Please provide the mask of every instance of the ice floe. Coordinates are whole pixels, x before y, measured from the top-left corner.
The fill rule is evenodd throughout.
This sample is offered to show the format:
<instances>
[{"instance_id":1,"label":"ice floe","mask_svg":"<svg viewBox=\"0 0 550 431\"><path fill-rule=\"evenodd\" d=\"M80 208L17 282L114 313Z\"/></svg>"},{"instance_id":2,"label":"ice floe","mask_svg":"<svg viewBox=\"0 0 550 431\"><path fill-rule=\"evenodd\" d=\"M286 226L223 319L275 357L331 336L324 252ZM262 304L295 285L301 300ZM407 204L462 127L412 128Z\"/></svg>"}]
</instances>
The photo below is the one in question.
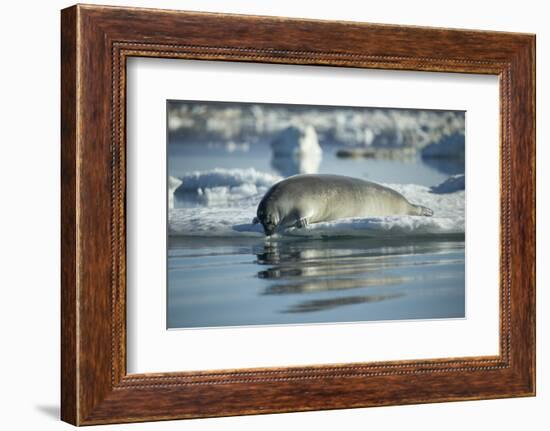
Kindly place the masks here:
<instances>
[{"instance_id":1,"label":"ice floe","mask_svg":"<svg viewBox=\"0 0 550 431\"><path fill-rule=\"evenodd\" d=\"M458 191L465 190L465 174L459 174L450 177L441 183L430 188L431 192L441 194L448 193L452 193Z\"/></svg>"},{"instance_id":2,"label":"ice floe","mask_svg":"<svg viewBox=\"0 0 550 431\"><path fill-rule=\"evenodd\" d=\"M264 237L261 225L252 223L260 199L270 186L281 179L277 176L251 169L217 169L205 172L195 172L180 178L181 184L176 190L175 195L187 194L193 197L198 204L193 206L169 209L169 234L176 236L215 237L233 237L237 236ZM312 238L357 236L366 237L402 237L452 235L463 235L465 230L465 218L464 211L465 191L459 187L461 179L456 176L433 188L412 184L384 184L402 193L410 202L430 207L434 212L434 217L410 216L396 216L342 219L334 221L311 224L304 228L290 228L276 234L276 237L312 237Z\"/></svg>"}]
</instances>

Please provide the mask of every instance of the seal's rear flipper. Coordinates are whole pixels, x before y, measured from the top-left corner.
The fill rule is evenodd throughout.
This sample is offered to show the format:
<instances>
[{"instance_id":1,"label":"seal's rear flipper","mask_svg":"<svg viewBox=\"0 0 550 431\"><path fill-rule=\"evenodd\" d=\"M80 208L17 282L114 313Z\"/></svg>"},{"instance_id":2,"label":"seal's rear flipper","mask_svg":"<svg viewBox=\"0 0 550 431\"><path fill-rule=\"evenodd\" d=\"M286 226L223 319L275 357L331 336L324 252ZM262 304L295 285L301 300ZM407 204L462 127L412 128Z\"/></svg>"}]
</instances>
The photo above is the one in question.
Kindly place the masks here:
<instances>
[{"instance_id":1,"label":"seal's rear flipper","mask_svg":"<svg viewBox=\"0 0 550 431\"><path fill-rule=\"evenodd\" d=\"M419 208L421 217L422 216L426 216L430 217L433 216L434 212L429 208L420 205L416 206Z\"/></svg>"}]
</instances>

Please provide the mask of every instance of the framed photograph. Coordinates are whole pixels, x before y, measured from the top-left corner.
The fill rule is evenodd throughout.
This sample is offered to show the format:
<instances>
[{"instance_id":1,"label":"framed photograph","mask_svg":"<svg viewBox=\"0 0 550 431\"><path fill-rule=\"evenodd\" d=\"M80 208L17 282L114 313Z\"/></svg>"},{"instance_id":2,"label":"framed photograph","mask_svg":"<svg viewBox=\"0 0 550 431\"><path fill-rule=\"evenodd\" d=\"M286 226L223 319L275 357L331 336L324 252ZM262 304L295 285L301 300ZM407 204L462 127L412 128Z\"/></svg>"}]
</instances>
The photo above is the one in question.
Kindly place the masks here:
<instances>
[{"instance_id":1,"label":"framed photograph","mask_svg":"<svg viewBox=\"0 0 550 431\"><path fill-rule=\"evenodd\" d=\"M61 419L76 425L83 425L528 396L535 395L535 35L523 34L81 5L62 10L61 44L62 54L62 346Z\"/></svg>"}]
</instances>

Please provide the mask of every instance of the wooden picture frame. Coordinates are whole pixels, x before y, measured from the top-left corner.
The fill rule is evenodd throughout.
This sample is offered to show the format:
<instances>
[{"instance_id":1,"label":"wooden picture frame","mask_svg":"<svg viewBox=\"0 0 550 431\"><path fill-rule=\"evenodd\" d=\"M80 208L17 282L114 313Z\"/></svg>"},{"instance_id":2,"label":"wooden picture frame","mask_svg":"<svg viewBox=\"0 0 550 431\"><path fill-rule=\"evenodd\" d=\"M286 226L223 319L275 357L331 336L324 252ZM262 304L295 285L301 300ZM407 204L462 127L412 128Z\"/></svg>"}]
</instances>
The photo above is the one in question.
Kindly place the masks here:
<instances>
[{"instance_id":1,"label":"wooden picture frame","mask_svg":"<svg viewBox=\"0 0 550 431\"><path fill-rule=\"evenodd\" d=\"M406 404L526 396L535 395L535 35L523 34L232 15L79 5L62 10L61 42L62 172L61 419L75 425L82 425ZM500 83L501 216L500 222L500 355L492 357L467 357L319 366L146 374L126 374L125 150L125 63L130 56L334 66L400 70L455 72L499 75Z\"/></svg>"}]
</instances>

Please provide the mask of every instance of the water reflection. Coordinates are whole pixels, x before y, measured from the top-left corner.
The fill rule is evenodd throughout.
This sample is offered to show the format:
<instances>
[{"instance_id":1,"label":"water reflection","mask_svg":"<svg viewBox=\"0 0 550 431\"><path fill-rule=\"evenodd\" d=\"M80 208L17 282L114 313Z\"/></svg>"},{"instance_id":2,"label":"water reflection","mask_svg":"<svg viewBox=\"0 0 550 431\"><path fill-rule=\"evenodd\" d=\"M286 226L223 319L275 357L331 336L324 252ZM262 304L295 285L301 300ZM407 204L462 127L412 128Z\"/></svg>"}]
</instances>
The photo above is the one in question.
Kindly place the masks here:
<instances>
[{"instance_id":1,"label":"water reflection","mask_svg":"<svg viewBox=\"0 0 550 431\"><path fill-rule=\"evenodd\" d=\"M169 238L168 271L168 327L173 328L276 324L344 322L414 318L464 317L464 239L459 238L435 241L418 239L382 240L359 238L304 240L223 239L187 238Z\"/></svg>"},{"instance_id":2,"label":"water reflection","mask_svg":"<svg viewBox=\"0 0 550 431\"><path fill-rule=\"evenodd\" d=\"M404 285L420 280L424 274L411 275L415 272L410 270L395 275L396 268L400 271L420 265L429 266L463 264L463 259L438 255L453 249L457 245L453 243L435 243L420 241L409 243L401 241L394 244L386 240L354 240L348 239L339 241L331 240L329 248L322 241L268 242L257 253L257 263L265 268L257 272L257 278L278 281L263 290L262 295L289 295L331 292ZM300 301L281 311L283 313L295 313L328 310L347 305L382 301L402 297L406 293L377 295L354 295L350 293L334 298ZM418 259L410 259L414 255L422 256Z\"/></svg>"},{"instance_id":3,"label":"water reflection","mask_svg":"<svg viewBox=\"0 0 550 431\"><path fill-rule=\"evenodd\" d=\"M379 302L400 297L404 294L389 294L387 295L376 295L352 296L329 299L314 300L302 302L283 311L285 313L303 313L327 310L342 306L366 303Z\"/></svg>"},{"instance_id":4,"label":"water reflection","mask_svg":"<svg viewBox=\"0 0 550 431\"><path fill-rule=\"evenodd\" d=\"M395 285L407 281L407 277L389 277L387 278L357 279L348 279L344 278L308 281L296 283L278 284L273 285L266 288L263 293L264 295L293 294L298 294L350 289L361 288L371 286Z\"/></svg>"}]
</instances>

